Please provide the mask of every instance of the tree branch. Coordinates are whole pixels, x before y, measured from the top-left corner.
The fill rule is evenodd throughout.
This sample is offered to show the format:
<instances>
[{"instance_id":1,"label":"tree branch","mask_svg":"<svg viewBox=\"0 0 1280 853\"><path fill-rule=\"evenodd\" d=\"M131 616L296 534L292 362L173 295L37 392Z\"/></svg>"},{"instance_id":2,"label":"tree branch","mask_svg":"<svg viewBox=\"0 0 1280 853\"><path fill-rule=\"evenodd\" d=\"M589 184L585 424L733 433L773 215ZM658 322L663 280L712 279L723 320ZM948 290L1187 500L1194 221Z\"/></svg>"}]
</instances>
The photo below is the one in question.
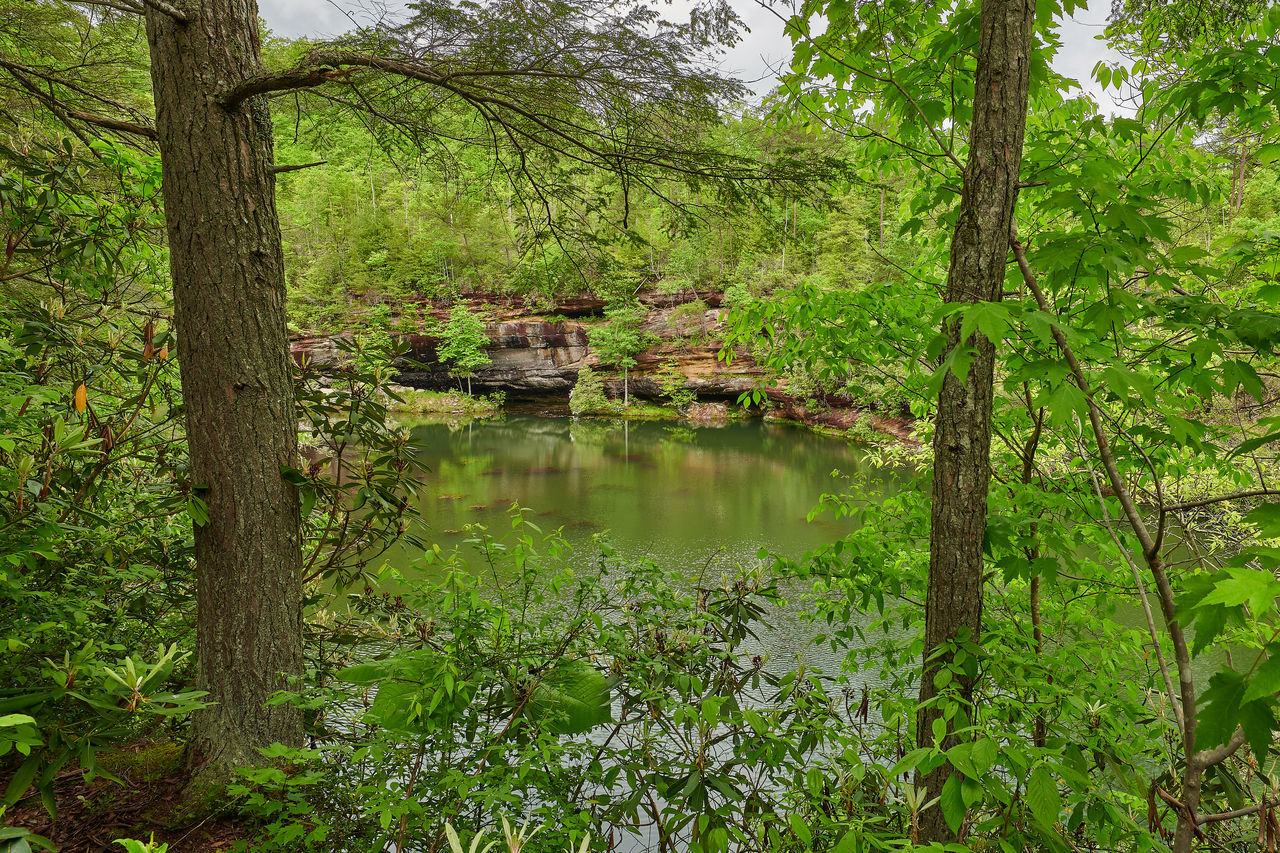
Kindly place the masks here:
<instances>
[{"instance_id":1,"label":"tree branch","mask_svg":"<svg viewBox=\"0 0 1280 853\"><path fill-rule=\"evenodd\" d=\"M1244 733L1238 726L1228 743L1197 752L1195 748L1196 726L1196 695L1191 667L1191 659L1185 631L1177 616L1173 588L1159 552L1159 544L1153 538L1119 469L1103 426L1101 411L1093 396L1086 376L1058 323L1052 322L1050 329L1077 386L1085 396L1089 420L1098 454L1113 490L1141 545L1145 559L1156 586L1167 631L1173 645L1183 709L1182 746L1186 764L1181 778L1185 812L1180 814L1173 846L1175 853L1190 851L1194 835L1199 834L1195 812L1200 802L1204 770L1226 759L1236 752L1244 741ZM1028 262L1025 247L1012 237L1010 244L1023 279L1041 311L1052 314L1047 300Z\"/></svg>"},{"instance_id":2,"label":"tree branch","mask_svg":"<svg viewBox=\"0 0 1280 853\"><path fill-rule=\"evenodd\" d=\"M228 111L236 110L244 101L253 96L283 91L290 91L319 86L344 76L350 72L338 72L329 68L313 67L311 68L299 68L259 75L246 79L218 97L218 104Z\"/></svg>"},{"instance_id":3,"label":"tree branch","mask_svg":"<svg viewBox=\"0 0 1280 853\"><path fill-rule=\"evenodd\" d=\"M69 117L104 128L132 134L154 140L156 139L156 131L151 128L112 118L88 113L79 110L65 109L66 113Z\"/></svg>"},{"instance_id":4,"label":"tree branch","mask_svg":"<svg viewBox=\"0 0 1280 853\"><path fill-rule=\"evenodd\" d=\"M1269 800L1231 811L1197 816L1197 823L1202 825L1208 823L1225 821L1250 815L1267 808L1271 808L1280 805L1280 800Z\"/></svg>"},{"instance_id":5,"label":"tree branch","mask_svg":"<svg viewBox=\"0 0 1280 853\"><path fill-rule=\"evenodd\" d=\"M1280 490L1264 488L1260 488L1207 498L1166 505L1161 507L1161 513L1183 511L1218 503L1255 497L1280 496Z\"/></svg>"},{"instance_id":6,"label":"tree branch","mask_svg":"<svg viewBox=\"0 0 1280 853\"><path fill-rule=\"evenodd\" d=\"M67 107L53 95L45 92L26 75L32 70L21 65L7 61L0 57L0 68L4 68L17 83L47 108L87 145L88 141L71 123L71 119L120 132L124 132L154 140L157 136L154 129L140 125Z\"/></svg>"},{"instance_id":7,"label":"tree branch","mask_svg":"<svg viewBox=\"0 0 1280 853\"><path fill-rule=\"evenodd\" d=\"M165 0L141 0L144 4L172 18L179 23L184 25L189 23L189 18L185 13Z\"/></svg>"},{"instance_id":8,"label":"tree branch","mask_svg":"<svg viewBox=\"0 0 1280 853\"><path fill-rule=\"evenodd\" d=\"M281 174L324 165L329 161L318 161L304 164L281 166L272 166L270 170L272 174Z\"/></svg>"},{"instance_id":9,"label":"tree branch","mask_svg":"<svg viewBox=\"0 0 1280 853\"><path fill-rule=\"evenodd\" d=\"M1237 727L1231 738L1225 743L1213 748L1196 753L1189 762L1200 769L1206 769L1222 762L1238 751L1245 741L1245 736L1242 728Z\"/></svg>"},{"instance_id":10,"label":"tree branch","mask_svg":"<svg viewBox=\"0 0 1280 853\"><path fill-rule=\"evenodd\" d=\"M53 113L56 118L88 148L90 141L80 129L73 125L71 119L54 98L46 94L17 67L0 60L0 67L5 67L13 78L24 89Z\"/></svg>"},{"instance_id":11,"label":"tree branch","mask_svg":"<svg viewBox=\"0 0 1280 853\"><path fill-rule=\"evenodd\" d=\"M1180 732L1185 730L1185 722L1182 708L1172 682L1169 668L1162 648L1149 598L1136 561L1132 558L1128 550L1124 548L1112 526L1099 479L1095 467L1085 462L1099 502L1104 524L1113 542L1130 567L1137 591L1142 605L1158 666L1164 681L1168 699ZM1083 451L1083 441L1079 445Z\"/></svg>"},{"instance_id":12,"label":"tree branch","mask_svg":"<svg viewBox=\"0 0 1280 853\"><path fill-rule=\"evenodd\" d=\"M111 2L111 0L77 0L77 2L86 5L107 8L130 14L139 15L144 15L144 9L140 6L125 2Z\"/></svg>"}]
</instances>

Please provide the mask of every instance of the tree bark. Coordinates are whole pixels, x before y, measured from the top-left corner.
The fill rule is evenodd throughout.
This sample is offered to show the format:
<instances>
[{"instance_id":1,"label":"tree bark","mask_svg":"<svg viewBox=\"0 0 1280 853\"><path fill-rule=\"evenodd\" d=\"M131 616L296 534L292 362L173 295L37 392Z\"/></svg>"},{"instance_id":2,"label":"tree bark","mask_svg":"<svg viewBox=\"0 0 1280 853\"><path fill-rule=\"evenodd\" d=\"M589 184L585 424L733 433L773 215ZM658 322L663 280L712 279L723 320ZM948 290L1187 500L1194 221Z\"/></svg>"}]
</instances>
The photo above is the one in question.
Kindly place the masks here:
<instances>
[{"instance_id":1,"label":"tree bark","mask_svg":"<svg viewBox=\"0 0 1280 853\"><path fill-rule=\"evenodd\" d=\"M961 345L976 350L964 382L948 371L940 391L934 443L933 497L924 653L920 698L922 704L936 698L935 674L951 660L939 647L965 635L977 643L981 632L984 564L983 546L987 520L995 352L993 344L978 332L968 342L959 339L959 318L947 323L948 353ZM974 105L959 213L951 247L946 299L949 304L1001 300L1022 157L1028 98L1031 43L1035 16L1035 0L986 0L982 3ZM921 813L920 842L953 841L957 836L946 824L939 805ZM938 706L925 706L917 714L917 743L925 747L933 743L932 725L942 715ZM948 762L918 778L930 799L938 796L954 769ZM953 719L941 745L947 748L956 741ZM972 694L972 684L961 678L961 690L966 698Z\"/></svg>"},{"instance_id":2,"label":"tree bark","mask_svg":"<svg viewBox=\"0 0 1280 853\"><path fill-rule=\"evenodd\" d=\"M281 465L297 465L297 427L286 327L282 252L272 173L272 129L265 99L255 96L233 111L217 105L217 95L261 69L255 0L189 0L181 4L187 24L149 6L146 14L169 245L193 495L206 503L209 522L196 525L198 686L213 705L194 716L189 758L193 767L222 776L232 767L263 760L256 750L275 742L298 745L302 737L300 712L288 706L266 707L267 699L301 673L301 561L299 496L281 475Z\"/></svg>"}]
</instances>

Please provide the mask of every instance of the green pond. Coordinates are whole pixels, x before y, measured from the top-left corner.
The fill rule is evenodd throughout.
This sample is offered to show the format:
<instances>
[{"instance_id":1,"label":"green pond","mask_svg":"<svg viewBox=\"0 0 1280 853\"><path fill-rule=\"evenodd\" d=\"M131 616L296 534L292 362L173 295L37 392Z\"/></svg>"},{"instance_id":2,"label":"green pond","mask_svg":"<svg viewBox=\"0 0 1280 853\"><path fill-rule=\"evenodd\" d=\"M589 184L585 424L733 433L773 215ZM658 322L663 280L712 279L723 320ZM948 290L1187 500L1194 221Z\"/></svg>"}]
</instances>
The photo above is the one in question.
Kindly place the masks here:
<instances>
[{"instance_id":1,"label":"green pond","mask_svg":"<svg viewBox=\"0 0 1280 853\"><path fill-rule=\"evenodd\" d=\"M789 425L746 420L719 427L690 428L663 423L584 420L511 415L502 420L461 424L425 423L412 426L412 439L420 461L427 467L417 535L447 550L474 536L465 525L481 522L497 533L508 528L512 504L529 509L526 517L545 531L560 529L572 543L603 533L624 558L647 559L694 577L705 570L757 565L760 548L792 558L849 532L850 522L825 516L807 519L823 493L848 488L847 475L860 475L859 488L873 495L889 493L895 486L893 474L869 467L857 446Z\"/></svg>"}]
</instances>

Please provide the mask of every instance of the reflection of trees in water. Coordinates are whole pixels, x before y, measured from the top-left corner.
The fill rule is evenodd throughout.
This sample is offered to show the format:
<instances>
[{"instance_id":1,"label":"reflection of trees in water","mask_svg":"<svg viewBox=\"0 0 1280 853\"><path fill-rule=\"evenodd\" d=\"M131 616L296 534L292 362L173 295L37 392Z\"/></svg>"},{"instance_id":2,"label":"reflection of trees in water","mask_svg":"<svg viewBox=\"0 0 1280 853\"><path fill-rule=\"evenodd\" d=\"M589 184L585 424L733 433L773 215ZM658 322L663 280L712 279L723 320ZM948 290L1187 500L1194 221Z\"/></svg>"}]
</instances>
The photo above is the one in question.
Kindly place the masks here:
<instances>
[{"instance_id":1,"label":"reflection of trees in water","mask_svg":"<svg viewBox=\"0 0 1280 853\"><path fill-rule=\"evenodd\" d=\"M847 490L849 484L832 480L832 469L869 473L857 489L871 497L891 487L892 474L864 469L858 448L790 426L746 422L715 428L698 428L662 423L512 416L503 422L477 422L467 430L452 430L445 424L421 425L413 431L426 463L427 496L419 507L425 523L442 545L453 544L444 531L461 531L469 521L503 528L511 502L533 509L538 524L548 530L563 527L570 539L585 539L598 529L608 529L622 551L648 555L675 569L697 571L696 563L718 549L733 562L752 558L760 545L795 555L846 534L852 522L827 516L815 524L806 521L822 493ZM439 494L467 495L465 500L439 501Z\"/></svg>"}]
</instances>

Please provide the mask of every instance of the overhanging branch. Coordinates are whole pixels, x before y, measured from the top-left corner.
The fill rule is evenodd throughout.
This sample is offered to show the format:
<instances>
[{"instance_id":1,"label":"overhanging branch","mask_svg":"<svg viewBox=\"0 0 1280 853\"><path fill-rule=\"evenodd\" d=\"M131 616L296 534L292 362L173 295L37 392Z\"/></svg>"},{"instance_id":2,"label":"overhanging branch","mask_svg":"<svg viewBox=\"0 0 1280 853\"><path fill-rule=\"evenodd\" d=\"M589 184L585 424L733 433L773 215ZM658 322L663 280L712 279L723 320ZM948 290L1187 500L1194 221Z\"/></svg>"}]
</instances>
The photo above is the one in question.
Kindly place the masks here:
<instances>
[{"instance_id":1,"label":"overhanging branch","mask_svg":"<svg viewBox=\"0 0 1280 853\"><path fill-rule=\"evenodd\" d=\"M0 66L24 89L47 108L75 134L80 135L78 129L72 125L72 120L78 121L107 129L139 136L152 140L156 139L156 131L152 128L135 123L96 114L72 108L59 100L50 92L45 91L26 75L37 73L17 63L10 62L0 56Z\"/></svg>"},{"instance_id":2,"label":"overhanging branch","mask_svg":"<svg viewBox=\"0 0 1280 853\"><path fill-rule=\"evenodd\" d=\"M78 0L78 2L84 5L106 8L125 13L137 15L144 15L144 10L142 6L127 2L111 2L111 0Z\"/></svg>"},{"instance_id":3,"label":"overhanging branch","mask_svg":"<svg viewBox=\"0 0 1280 853\"><path fill-rule=\"evenodd\" d=\"M112 130L128 133L152 140L156 140L156 131L151 128L112 118L88 113L78 110L66 109L66 114L70 117L86 123Z\"/></svg>"},{"instance_id":4,"label":"overhanging branch","mask_svg":"<svg viewBox=\"0 0 1280 853\"><path fill-rule=\"evenodd\" d=\"M513 99L508 99L491 87L463 82L463 75L442 73L418 61L404 61L344 50L318 49L307 56L303 67L251 77L223 93L217 100L224 109L233 110L241 106L246 99L262 94L316 87L332 81L345 80L360 67L435 86L456 96L478 111L486 122L495 123L527 142L550 150L585 164L602 165L615 171L622 171L629 165L660 166L671 172L698 178L747 180L761 177L759 171L745 164L694 165L664 158L660 152L643 147L630 150L608 150L597 131L527 107ZM527 123L528 127L520 127L517 121L506 119L506 115Z\"/></svg>"},{"instance_id":5,"label":"overhanging branch","mask_svg":"<svg viewBox=\"0 0 1280 853\"><path fill-rule=\"evenodd\" d=\"M247 79L226 92L218 98L218 104L228 111L235 110L249 98L274 92L289 91L319 86L331 81L344 79L351 73L352 69L340 71L324 67L299 68L259 75Z\"/></svg>"}]
</instances>

